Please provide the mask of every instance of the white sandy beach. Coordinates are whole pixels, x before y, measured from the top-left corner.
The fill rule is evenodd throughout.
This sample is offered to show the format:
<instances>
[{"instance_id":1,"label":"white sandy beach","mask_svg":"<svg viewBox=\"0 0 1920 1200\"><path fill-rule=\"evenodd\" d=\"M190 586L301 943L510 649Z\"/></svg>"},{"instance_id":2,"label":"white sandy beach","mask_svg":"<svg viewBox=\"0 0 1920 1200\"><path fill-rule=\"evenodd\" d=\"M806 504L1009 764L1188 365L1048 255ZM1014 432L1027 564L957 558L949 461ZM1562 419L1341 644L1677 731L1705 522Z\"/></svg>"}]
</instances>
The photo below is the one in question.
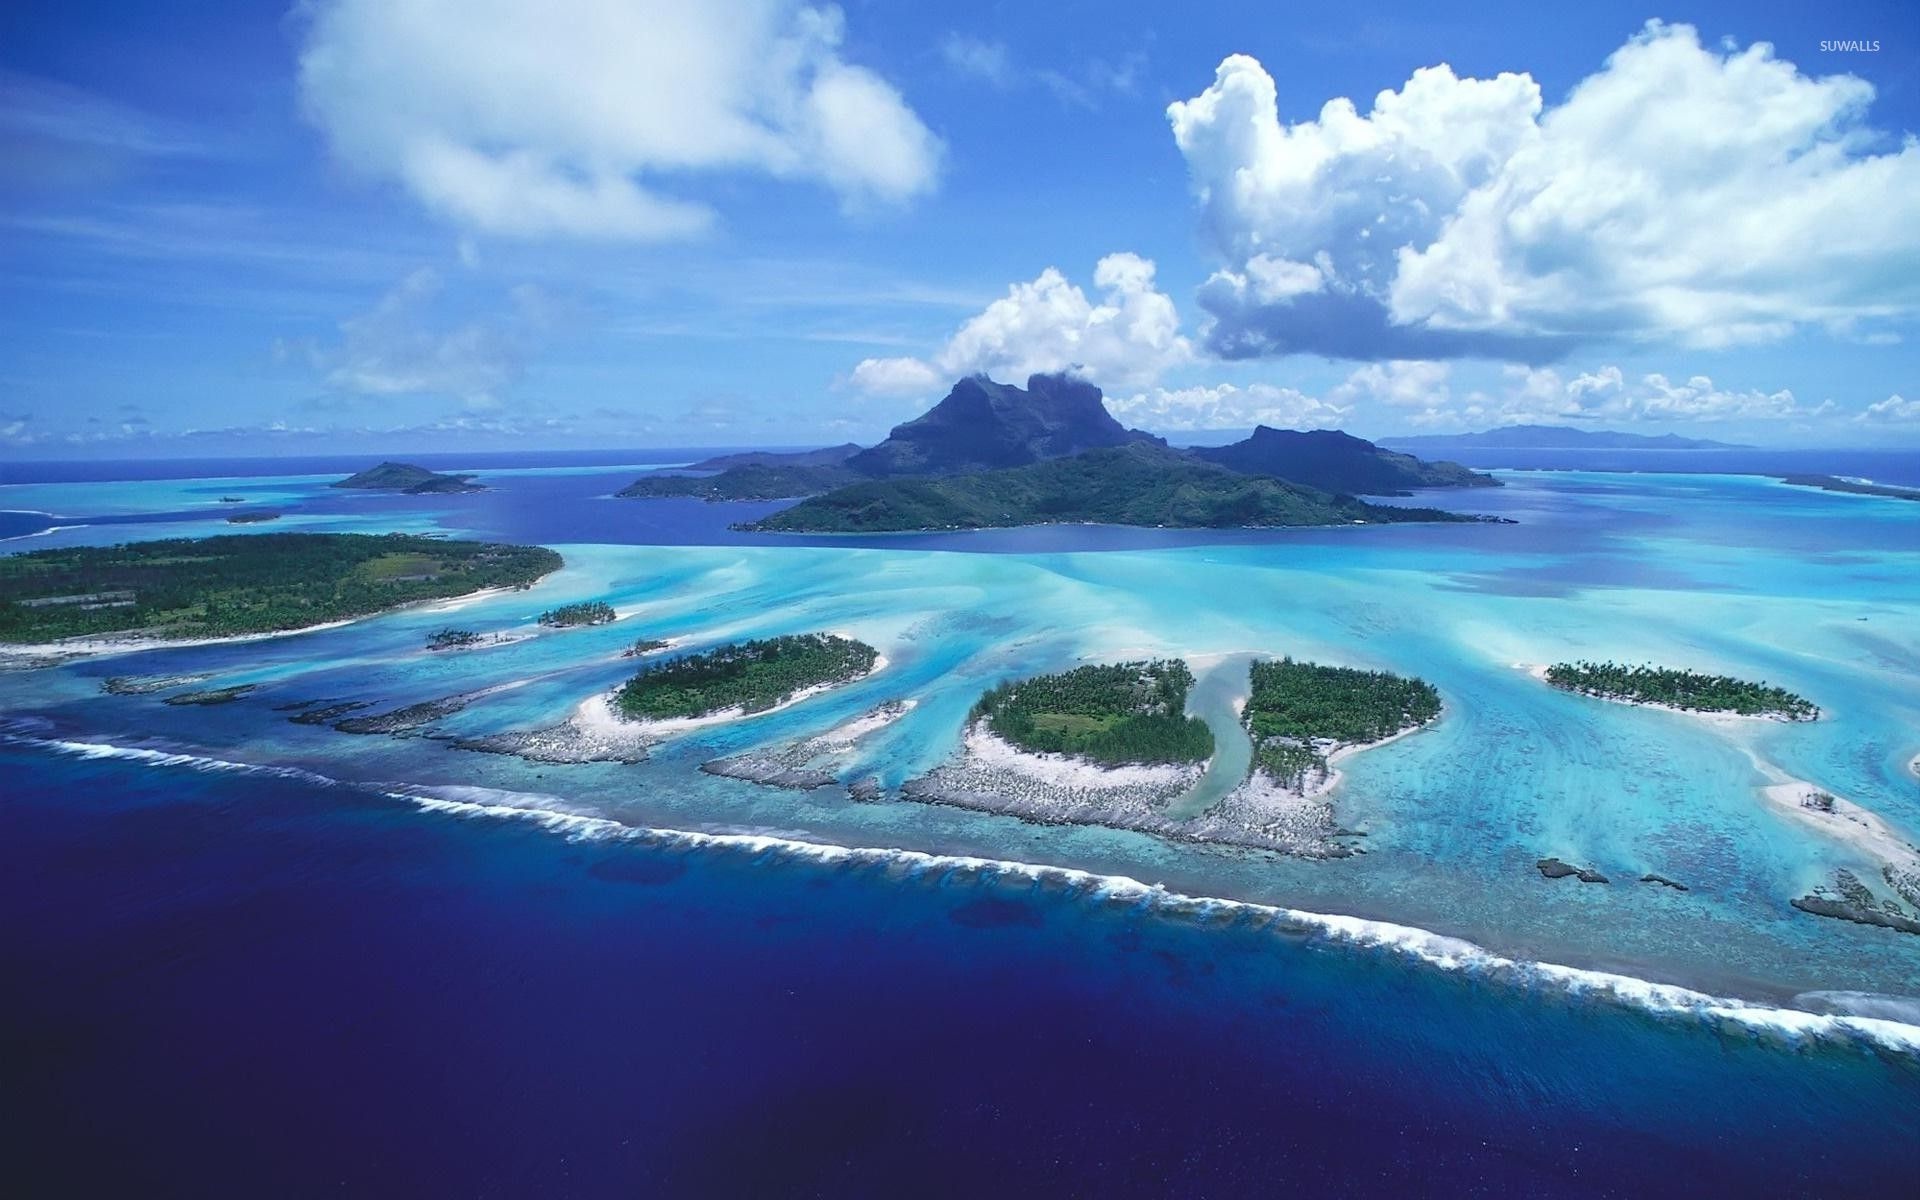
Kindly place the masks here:
<instances>
[{"instance_id":1,"label":"white sandy beach","mask_svg":"<svg viewBox=\"0 0 1920 1200\"><path fill-rule=\"evenodd\" d=\"M1674 713L1712 724L1734 727L1759 722L1772 722L1788 724L1809 723L1820 716L1803 721L1778 713L1744 714L1729 712L1688 709L1662 703L1642 701L1595 695L1566 689L1560 689L1586 698L1633 707L1652 709ZM1550 686L1555 686L1547 680L1548 664L1513 663L1515 669L1523 670L1536 679Z\"/></svg>"}]
</instances>

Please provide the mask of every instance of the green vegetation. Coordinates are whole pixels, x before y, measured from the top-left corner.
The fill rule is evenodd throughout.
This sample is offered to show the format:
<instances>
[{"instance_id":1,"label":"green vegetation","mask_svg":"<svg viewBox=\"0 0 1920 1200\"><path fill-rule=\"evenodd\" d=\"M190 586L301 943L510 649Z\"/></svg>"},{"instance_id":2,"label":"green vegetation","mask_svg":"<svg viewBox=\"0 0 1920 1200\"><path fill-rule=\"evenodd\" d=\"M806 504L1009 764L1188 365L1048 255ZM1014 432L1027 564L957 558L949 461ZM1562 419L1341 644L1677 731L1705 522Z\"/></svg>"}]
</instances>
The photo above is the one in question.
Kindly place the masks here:
<instances>
[{"instance_id":1,"label":"green vegetation","mask_svg":"<svg viewBox=\"0 0 1920 1200\"><path fill-rule=\"evenodd\" d=\"M863 479L860 474L837 464L797 465L770 463L747 463L710 476L655 474L642 477L615 495L626 498L695 497L713 501L767 501L814 495Z\"/></svg>"},{"instance_id":2,"label":"green vegetation","mask_svg":"<svg viewBox=\"0 0 1920 1200\"><path fill-rule=\"evenodd\" d=\"M472 630L445 628L430 634L426 641L426 648L431 651L440 651L454 649L469 648L480 644L483 640L480 634Z\"/></svg>"},{"instance_id":3,"label":"green vegetation","mask_svg":"<svg viewBox=\"0 0 1920 1200\"><path fill-rule=\"evenodd\" d=\"M263 523L279 520L281 514L270 512L238 513L225 519L227 523L239 525Z\"/></svg>"},{"instance_id":4,"label":"green vegetation","mask_svg":"<svg viewBox=\"0 0 1920 1200\"><path fill-rule=\"evenodd\" d=\"M621 658L637 658L666 648L670 644L664 640L648 638L640 638L622 652Z\"/></svg>"},{"instance_id":5,"label":"green vegetation","mask_svg":"<svg viewBox=\"0 0 1920 1200\"><path fill-rule=\"evenodd\" d=\"M1474 520L1433 509L1378 506L1269 478L1251 476L1197 461L1182 452L1149 442L1137 442L1025 466L963 475L869 481L844 487L774 514L746 528L757 531L860 532L988 528L1050 523L1097 523L1194 528L1309 526L1377 522Z\"/></svg>"},{"instance_id":6,"label":"green vegetation","mask_svg":"<svg viewBox=\"0 0 1920 1200\"><path fill-rule=\"evenodd\" d=\"M1066 754L1104 765L1198 762L1212 757L1214 737L1203 721L1182 714L1193 674L1181 660L1155 660L1079 667L1069 671L996 686L982 695L969 720L985 720L990 731L1023 750Z\"/></svg>"},{"instance_id":7,"label":"green vegetation","mask_svg":"<svg viewBox=\"0 0 1920 1200\"><path fill-rule=\"evenodd\" d=\"M1751 716L1779 716L1789 720L1815 720L1821 711L1810 701L1783 688L1716 675L1642 665L1582 662L1553 664L1546 671L1546 681L1554 686L1589 696L1703 712L1726 712Z\"/></svg>"},{"instance_id":8,"label":"green vegetation","mask_svg":"<svg viewBox=\"0 0 1920 1200\"><path fill-rule=\"evenodd\" d=\"M387 461L331 485L337 488L398 491L408 494L441 494L485 491L483 487L469 482L469 476L440 474L415 465Z\"/></svg>"},{"instance_id":9,"label":"green vegetation","mask_svg":"<svg viewBox=\"0 0 1920 1200\"><path fill-rule=\"evenodd\" d=\"M610 605L602 601L592 601L567 604L541 613L537 622L543 626L559 628L582 626L592 626L610 623L617 619L617 613Z\"/></svg>"},{"instance_id":10,"label":"green vegetation","mask_svg":"<svg viewBox=\"0 0 1920 1200\"><path fill-rule=\"evenodd\" d=\"M368 615L413 602L457 597L490 587L525 587L562 565L559 554L544 548L394 534L266 533L141 542L118 546L43 550L0 558L0 643L46 643L69 637L128 634L165 639L226 637L286 630Z\"/></svg>"},{"instance_id":11,"label":"green vegetation","mask_svg":"<svg viewBox=\"0 0 1920 1200\"><path fill-rule=\"evenodd\" d=\"M1326 754L1339 746L1372 743L1432 720L1441 711L1437 690L1423 680L1379 672L1296 662L1290 658L1255 663L1250 670L1250 697L1242 715L1255 745L1255 762L1280 783L1297 789L1327 776Z\"/></svg>"},{"instance_id":12,"label":"green vegetation","mask_svg":"<svg viewBox=\"0 0 1920 1200\"><path fill-rule=\"evenodd\" d=\"M643 668L616 692L615 706L622 715L640 720L697 717L736 707L750 713L771 709L805 688L845 682L870 672L879 658L874 648L858 641L827 634L807 634L744 642Z\"/></svg>"}]
</instances>

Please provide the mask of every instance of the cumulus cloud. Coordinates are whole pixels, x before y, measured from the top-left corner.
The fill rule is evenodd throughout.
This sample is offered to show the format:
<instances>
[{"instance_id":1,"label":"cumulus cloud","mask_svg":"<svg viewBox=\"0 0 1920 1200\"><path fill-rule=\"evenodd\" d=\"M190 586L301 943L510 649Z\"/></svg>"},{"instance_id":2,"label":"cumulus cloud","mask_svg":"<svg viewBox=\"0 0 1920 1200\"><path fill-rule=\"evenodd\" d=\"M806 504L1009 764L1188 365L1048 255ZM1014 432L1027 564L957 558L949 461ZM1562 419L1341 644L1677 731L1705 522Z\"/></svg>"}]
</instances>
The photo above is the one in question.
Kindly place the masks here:
<instances>
[{"instance_id":1,"label":"cumulus cloud","mask_svg":"<svg viewBox=\"0 0 1920 1200\"><path fill-rule=\"evenodd\" d=\"M1189 166L1205 232L1225 263L1200 292L1210 348L1228 358L1307 352L1366 359L1494 356L1540 364L1588 338L1615 337L1719 346L1777 338L1800 328L1909 320L1920 308L1920 146L1911 137L1894 147L1865 123L1873 88L1854 76L1808 77L1760 43L1743 50L1703 48L1693 28L1651 22L1554 107L1527 74L1462 79L1445 65L1417 70L1401 89L1381 92L1364 116L1348 98L1330 100L1312 120L1282 125L1272 75L1250 56L1228 57L1205 92L1167 109L1176 142Z\"/></svg>"},{"instance_id":2,"label":"cumulus cloud","mask_svg":"<svg viewBox=\"0 0 1920 1200\"><path fill-rule=\"evenodd\" d=\"M340 341L332 347L309 345L298 348L333 388L359 396L444 395L461 399L471 411L488 411L498 406L501 391L520 377L527 352L554 320L554 303L540 289L524 286L513 290L504 311L457 321L440 320L436 310L445 286L439 272L429 267L415 271L384 295L371 309L340 322Z\"/></svg>"},{"instance_id":3,"label":"cumulus cloud","mask_svg":"<svg viewBox=\"0 0 1920 1200\"><path fill-rule=\"evenodd\" d=\"M1500 386L1493 391L1473 390L1460 397L1438 389L1431 404L1407 404L1409 423L1426 427L1475 428L1500 424L1541 422L1612 423L1650 422L1659 423L1807 420L1833 416L1836 406L1830 398L1813 405L1800 401L1790 389L1727 389L1703 374L1677 380L1659 372L1631 378L1616 365L1569 374L1550 368L1531 368L1515 365L1505 368Z\"/></svg>"},{"instance_id":4,"label":"cumulus cloud","mask_svg":"<svg viewBox=\"0 0 1920 1200\"><path fill-rule=\"evenodd\" d=\"M1095 299L1051 266L1031 282L1013 284L1006 295L966 322L932 358L869 358L856 365L850 379L854 384L876 394L909 396L929 394L958 376L982 372L1005 379L1022 379L1035 372L1072 371L1107 389L1144 387L1155 383L1166 370L1193 359L1193 347L1180 330L1179 315L1170 297L1156 289L1154 262L1124 251L1101 258L1094 271Z\"/></svg>"},{"instance_id":5,"label":"cumulus cloud","mask_svg":"<svg viewBox=\"0 0 1920 1200\"><path fill-rule=\"evenodd\" d=\"M395 180L433 211L474 230L506 235L650 239L696 234L715 219L707 206L670 190L696 173L747 172L824 184L850 205L907 202L934 186L941 146L891 83L842 59L843 20L838 9L804 7L790 0L717 0L691 5L662 0L556 0L536 7L495 0L315 0L299 63L304 107L343 161L374 176Z\"/></svg>"},{"instance_id":6,"label":"cumulus cloud","mask_svg":"<svg viewBox=\"0 0 1920 1200\"><path fill-rule=\"evenodd\" d=\"M1920 400L1910 400L1894 393L1886 399L1869 405L1855 417L1856 421L1869 423L1888 422L1920 422Z\"/></svg>"},{"instance_id":7,"label":"cumulus cloud","mask_svg":"<svg viewBox=\"0 0 1920 1200\"><path fill-rule=\"evenodd\" d=\"M1279 428L1338 427L1351 414L1351 407L1320 399L1287 387L1256 382L1242 387L1230 383L1174 389L1160 388L1126 397L1108 397L1108 407L1118 419L1131 426L1169 432L1242 428L1263 424Z\"/></svg>"}]
</instances>

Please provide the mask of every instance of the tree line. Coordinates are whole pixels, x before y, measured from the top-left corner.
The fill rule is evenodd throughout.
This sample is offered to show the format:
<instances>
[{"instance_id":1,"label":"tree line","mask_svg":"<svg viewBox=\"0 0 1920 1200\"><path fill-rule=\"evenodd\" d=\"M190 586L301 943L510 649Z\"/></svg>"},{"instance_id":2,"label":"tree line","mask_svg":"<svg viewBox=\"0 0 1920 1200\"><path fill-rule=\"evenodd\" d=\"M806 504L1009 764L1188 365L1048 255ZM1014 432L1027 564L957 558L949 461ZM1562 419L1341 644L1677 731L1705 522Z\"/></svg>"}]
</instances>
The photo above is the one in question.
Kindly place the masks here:
<instances>
[{"instance_id":1,"label":"tree line","mask_svg":"<svg viewBox=\"0 0 1920 1200\"><path fill-rule=\"evenodd\" d=\"M1726 676L1644 665L1632 666L1614 663L1577 662L1552 664L1545 673L1551 685L1590 696L1640 703L1657 704L1693 711L1728 712L1744 715L1780 715L1792 720L1816 720L1821 710L1808 699L1780 687Z\"/></svg>"},{"instance_id":2,"label":"tree line","mask_svg":"<svg viewBox=\"0 0 1920 1200\"><path fill-rule=\"evenodd\" d=\"M738 643L644 667L616 692L615 706L624 716L640 719L663 719L700 716L735 707L750 713L774 707L804 688L847 681L871 671L878 658L876 649L860 641L816 632Z\"/></svg>"},{"instance_id":3,"label":"tree line","mask_svg":"<svg viewBox=\"0 0 1920 1200\"><path fill-rule=\"evenodd\" d=\"M984 720L991 731L1016 746L1032 752L1067 754L1107 766L1146 763L1181 763L1207 760L1215 750L1212 732L1203 721L1182 713L1194 677L1184 661L1168 659L1077 667L1066 672L1003 683L987 691L974 706L969 720Z\"/></svg>"}]
</instances>

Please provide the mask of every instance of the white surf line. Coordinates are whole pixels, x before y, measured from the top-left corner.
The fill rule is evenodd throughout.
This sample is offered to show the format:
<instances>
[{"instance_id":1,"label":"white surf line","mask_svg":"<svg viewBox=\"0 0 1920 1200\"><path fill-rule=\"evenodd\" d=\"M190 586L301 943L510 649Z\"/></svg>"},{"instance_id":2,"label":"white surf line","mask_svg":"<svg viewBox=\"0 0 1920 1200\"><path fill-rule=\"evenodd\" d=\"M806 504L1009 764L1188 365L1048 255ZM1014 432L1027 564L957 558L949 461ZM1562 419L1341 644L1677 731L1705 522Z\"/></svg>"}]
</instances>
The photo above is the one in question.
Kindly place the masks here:
<instances>
[{"instance_id":1,"label":"white surf line","mask_svg":"<svg viewBox=\"0 0 1920 1200\"><path fill-rule=\"evenodd\" d=\"M922 872L966 871L1078 886L1100 897L1145 905L1174 915L1201 916L1222 910L1245 913L1350 946L1388 951L1443 970L1482 974L1522 989L1546 981L1572 997L1595 998L1663 1015L1730 1023L1760 1034L1873 1046L1920 1058L1920 1025L1881 1017L1823 1014L1724 997L1616 973L1503 957L1467 940L1394 923L1237 900L1190 896L1133 878L1052 865L892 848L845 846L778 835L682 830L627 825L607 817L578 812L562 796L455 785L399 791L341 781L299 768L262 766L188 754L0 732L0 740L94 759L123 758L159 768L183 767L205 771L254 772L324 785L369 789L426 811L461 817L527 820L578 841L626 840L661 846L732 851L755 855L778 853L827 864L906 865Z\"/></svg>"},{"instance_id":2,"label":"white surf line","mask_svg":"<svg viewBox=\"0 0 1920 1200\"><path fill-rule=\"evenodd\" d=\"M905 865L923 871L966 871L1067 883L1106 898L1137 902L1177 915L1201 915L1224 910L1248 913L1360 948L1390 951L1443 970L1479 973L1520 986L1545 981L1572 996L1600 999L1659 1014L1729 1022L1757 1032L1786 1037L1868 1043L1920 1057L1920 1026L1887 1018L1817 1013L1724 997L1616 973L1503 957L1471 942L1411 926L1335 914L1324 914L1246 901L1190 896L1127 876L1100 874L1070 867L891 848L853 847L765 834L717 833L626 825L609 818L552 808L500 803L496 799L519 798L567 804L562 798L464 787L460 793L497 798L445 798L417 791L387 793L429 811L457 816L528 820L579 841L626 840L661 846L729 850L755 855L773 852L828 864Z\"/></svg>"}]
</instances>

